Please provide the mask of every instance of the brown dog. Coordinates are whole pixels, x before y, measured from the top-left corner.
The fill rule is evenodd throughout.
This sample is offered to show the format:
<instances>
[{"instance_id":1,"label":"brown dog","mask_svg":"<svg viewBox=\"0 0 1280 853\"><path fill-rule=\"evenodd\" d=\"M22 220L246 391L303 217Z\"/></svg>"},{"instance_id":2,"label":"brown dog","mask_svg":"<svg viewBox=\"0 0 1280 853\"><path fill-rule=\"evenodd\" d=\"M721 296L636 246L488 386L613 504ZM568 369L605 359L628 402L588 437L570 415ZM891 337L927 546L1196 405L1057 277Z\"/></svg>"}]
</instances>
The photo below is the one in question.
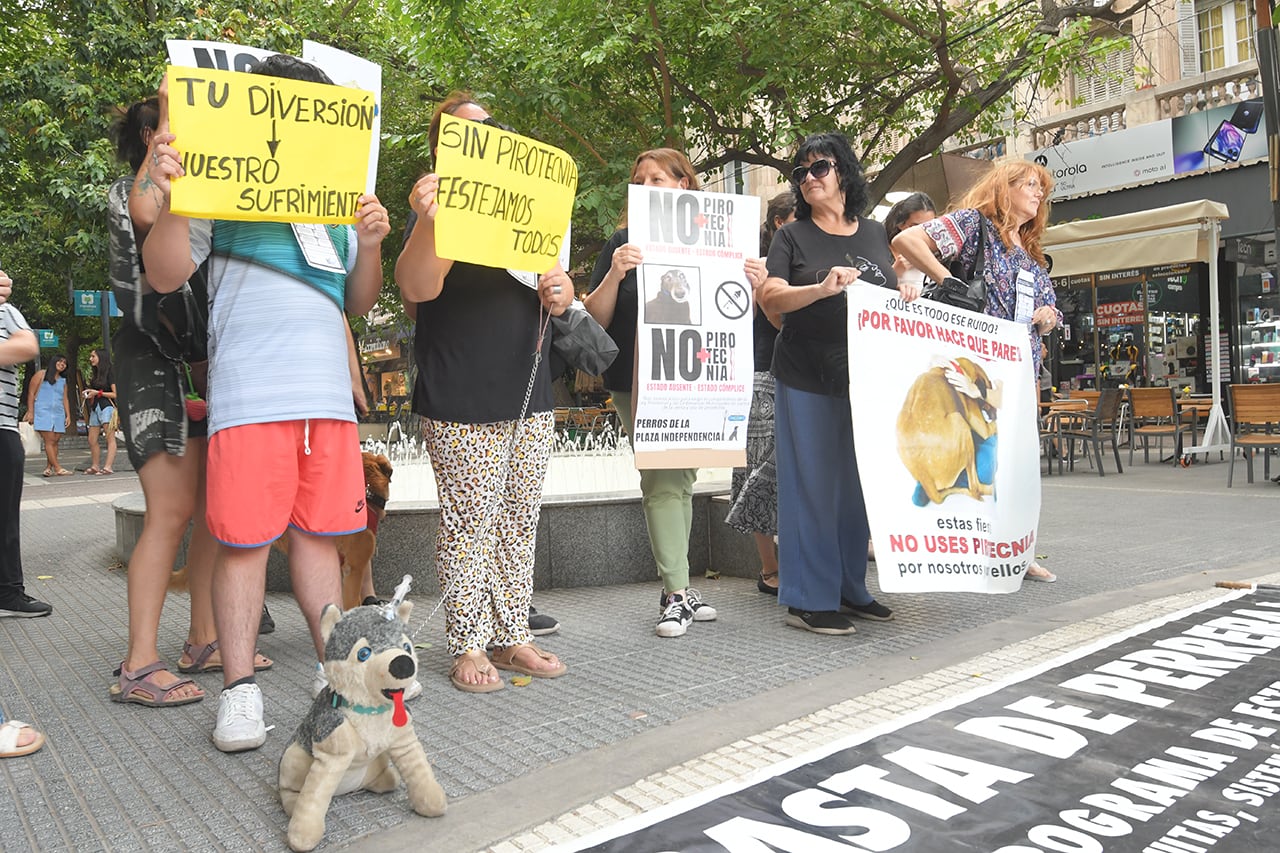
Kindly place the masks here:
<instances>
[{"instance_id":1,"label":"brown dog","mask_svg":"<svg viewBox=\"0 0 1280 853\"><path fill-rule=\"evenodd\" d=\"M372 577L372 558L376 551L377 526L385 518L393 467L386 456L364 451L362 457L366 487L365 501L367 506L368 526L365 530L333 537L339 553L342 576L342 607L344 611L360 606L363 599L361 593L365 577ZM172 573L168 586L169 591L187 591L186 566ZM288 555L288 536L284 535L273 542L273 547Z\"/></svg>"},{"instance_id":2,"label":"brown dog","mask_svg":"<svg viewBox=\"0 0 1280 853\"><path fill-rule=\"evenodd\" d=\"M909 390L897 420L898 451L905 467L920 485L927 500L936 504L953 494L966 494L978 500L993 493L993 487L980 482L977 472L975 435L984 440L996 434L996 413L998 392L982 367L966 358L959 358L928 370L917 378ZM949 371L960 376L967 393L957 390L946 376ZM955 485L962 471L967 475L967 485Z\"/></svg>"}]
</instances>

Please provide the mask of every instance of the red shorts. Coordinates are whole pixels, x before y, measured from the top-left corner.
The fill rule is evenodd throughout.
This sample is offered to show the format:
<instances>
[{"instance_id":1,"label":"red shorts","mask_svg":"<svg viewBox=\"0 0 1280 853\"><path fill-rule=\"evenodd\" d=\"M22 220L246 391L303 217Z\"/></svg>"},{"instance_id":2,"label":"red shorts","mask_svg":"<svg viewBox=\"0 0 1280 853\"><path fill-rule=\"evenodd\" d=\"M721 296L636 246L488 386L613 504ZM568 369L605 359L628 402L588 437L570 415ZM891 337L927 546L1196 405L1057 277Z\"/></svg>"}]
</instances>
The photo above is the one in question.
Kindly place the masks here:
<instances>
[{"instance_id":1,"label":"red shorts","mask_svg":"<svg viewBox=\"0 0 1280 853\"><path fill-rule=\"evenodd\" d=\"M302 420L237 426L220 430L209 440L207 472L207 523L214 538L227 545L248 548L269 544L291 526L313 535L336 536L366 529L364 474L356 423L336 420Z\"/></svg>"}]
</instances>

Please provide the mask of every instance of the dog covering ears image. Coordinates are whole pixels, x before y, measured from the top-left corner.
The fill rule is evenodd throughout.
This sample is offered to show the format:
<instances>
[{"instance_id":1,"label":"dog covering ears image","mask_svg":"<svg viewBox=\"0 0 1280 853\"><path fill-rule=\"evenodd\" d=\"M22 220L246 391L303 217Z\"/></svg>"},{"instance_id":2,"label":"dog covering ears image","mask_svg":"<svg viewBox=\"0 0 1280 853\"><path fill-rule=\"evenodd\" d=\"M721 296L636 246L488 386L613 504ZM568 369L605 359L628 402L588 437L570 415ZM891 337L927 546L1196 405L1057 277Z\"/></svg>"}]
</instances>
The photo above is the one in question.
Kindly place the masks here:
<instances>
[{"instance_id":1,"label":"dog covering ears image","mask_svg":"<svg viewBox=\"0 0 1280 853\"><path fill-rule=\"evenodd\" d=\"M446 811L446 797L431 768L404 703L404 691L416 678L418 666L407 623L413 604L403 600L410 579L406 576L392 602L384 606L361 606L343 613L336 605L327 605L321 615L321 631L326 643L324 667L329 683L318 695L283 754L279 768L279 789L283 808L289 817L288 845L295 852L315 849L325 833L326 816L332 797L362 789L381 794L395 789L403 776L412 810L423 816L438 817Z\"/></svg>"},{"instance_id":2,"label":"dog covering ears image","mask_svg":"<svg viewBox=\"0 0 1280 853\"><path fill-rule=\"evenodd\" d=\"M933 366L918 376L909 389L897 420L897 438L899 457L917 483L912 502L923 508L930 503L939 504L953 494L964 494L980 501L994 493L997 443L997 411L1002 401L1002 382L992 382L981 365L965 357L952 359L935 357Z\"/></svg>"}]
</instances>

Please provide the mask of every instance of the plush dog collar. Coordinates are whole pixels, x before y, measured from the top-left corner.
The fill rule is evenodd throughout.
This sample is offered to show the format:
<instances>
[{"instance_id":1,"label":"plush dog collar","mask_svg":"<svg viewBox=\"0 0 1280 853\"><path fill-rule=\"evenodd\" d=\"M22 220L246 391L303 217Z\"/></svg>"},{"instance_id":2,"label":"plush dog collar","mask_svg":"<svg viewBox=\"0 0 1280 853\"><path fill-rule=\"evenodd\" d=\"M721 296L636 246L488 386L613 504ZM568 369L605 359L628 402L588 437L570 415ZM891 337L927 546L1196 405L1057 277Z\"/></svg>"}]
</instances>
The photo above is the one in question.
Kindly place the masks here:
<instances>
[{"instance_id":1,"label":"plush dog collar","mask_svg":"<svg viewBox=\"0 0 1280 853\"><path fill-rule=\"evenodd\" d=\"M368 706L352 703L347 700L339 694L334 691L331 695L330 705L335 709L339 709L345 706L349 708L356 713L366 715L382 714L391 709L393 705L389 703L385 705L375 706Z\"/></svg>"}]
</instances>

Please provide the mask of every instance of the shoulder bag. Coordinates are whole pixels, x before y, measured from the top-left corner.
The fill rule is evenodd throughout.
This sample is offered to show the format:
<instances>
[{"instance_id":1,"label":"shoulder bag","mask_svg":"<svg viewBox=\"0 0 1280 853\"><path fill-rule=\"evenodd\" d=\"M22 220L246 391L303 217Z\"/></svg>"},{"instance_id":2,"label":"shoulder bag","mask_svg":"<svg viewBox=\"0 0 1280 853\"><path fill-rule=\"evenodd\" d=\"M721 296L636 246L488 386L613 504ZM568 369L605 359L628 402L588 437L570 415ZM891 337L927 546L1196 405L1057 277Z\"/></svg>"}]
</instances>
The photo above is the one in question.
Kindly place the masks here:
<instances>
[{"instance_id":1,"label":"shoulder bag","mask_svg":"<svg viewBox=\"0 0 1280 853\"><path fill-rule=\"evenodd\" d=\"M553 329L552 342L552 351L571 366L593 376L601 375L614 361L618 353L617 345L605 330L584 308L571 307L559 315L550 317Z\"/></svg>"},{"instance_id":2,"label":"shoulder bag","mask_svg":"<svg viewBox=\"0 0 1280 853\"><path fill-rule=\"evenodd\" d=\"M986 222L986 217L979 213L978 243L972 270L966 275L961 268L958 257L951 267L951 275L944 278L941 283L928 282L923 289L922 297L978 313L984 313L986 305L986 284L984 276L985 250L988 237Z\"/></svg>"}]
</instances>

